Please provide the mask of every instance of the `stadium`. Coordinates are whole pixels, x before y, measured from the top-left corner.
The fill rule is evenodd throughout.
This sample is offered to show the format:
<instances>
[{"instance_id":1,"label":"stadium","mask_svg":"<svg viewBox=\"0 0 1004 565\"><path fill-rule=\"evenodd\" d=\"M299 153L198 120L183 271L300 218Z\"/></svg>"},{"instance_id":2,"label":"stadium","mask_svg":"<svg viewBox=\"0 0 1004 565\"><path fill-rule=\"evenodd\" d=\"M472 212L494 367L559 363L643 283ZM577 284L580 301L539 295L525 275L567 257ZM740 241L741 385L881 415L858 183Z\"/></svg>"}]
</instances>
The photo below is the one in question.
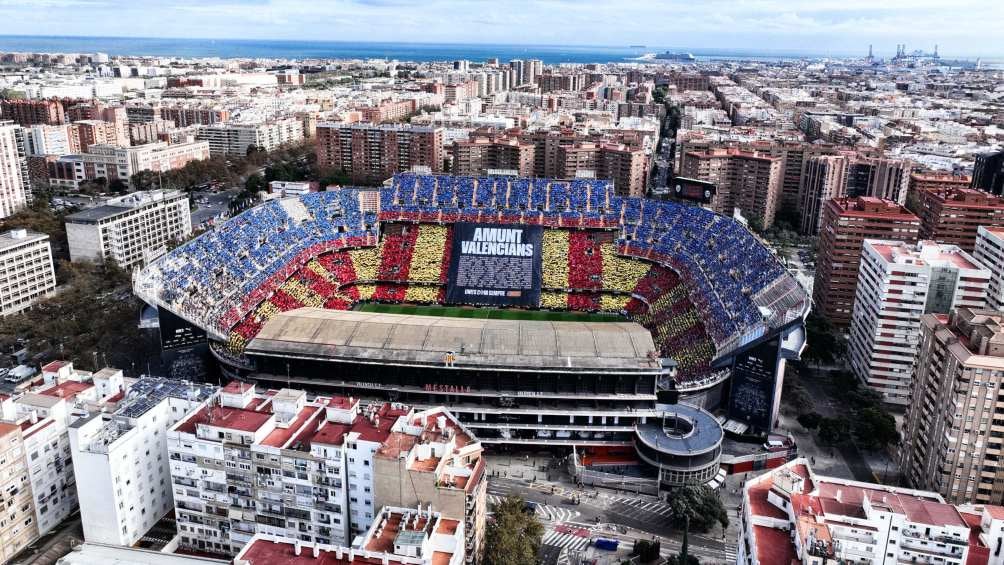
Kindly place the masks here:
<instances>
[{"instance_id":1,"label":"stadium","mask_svg":"<svg viewBox=\"0 0 1004 565\"><path fill-rule=\"evenodd\" d=\"M740 223L698 207L617 195L610 181L408 174L398 174L380 189L347 188L264 202L157 259L135 274L134 292L159 312L164 349L196 350L203 342L225 376L278 387L290 385L358 397L448 406L491 447L581 448L599 456L632 451L669 484L707 482L716 476L724 428L737 433L766 435L775 424L785 361L801 354L809 297L770 249Z\"/></svg>"}]
</instances>

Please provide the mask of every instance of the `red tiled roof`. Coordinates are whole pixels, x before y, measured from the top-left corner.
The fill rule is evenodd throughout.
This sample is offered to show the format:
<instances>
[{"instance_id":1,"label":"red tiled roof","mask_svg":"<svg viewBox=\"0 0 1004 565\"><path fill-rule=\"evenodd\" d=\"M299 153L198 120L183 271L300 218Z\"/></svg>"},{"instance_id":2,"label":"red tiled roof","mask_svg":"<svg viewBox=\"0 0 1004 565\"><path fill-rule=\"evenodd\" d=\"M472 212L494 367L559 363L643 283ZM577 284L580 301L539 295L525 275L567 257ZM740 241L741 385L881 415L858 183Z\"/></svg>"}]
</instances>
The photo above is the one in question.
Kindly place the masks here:
<instances>
[{"instance_id":1,"label":"red tiled roof","mask_svg":"<svg viewBox=\"0 0 1004 565\"><path fill-rule=\"evenodd\" d=\"M1000 506L992 505L984 506L985 511L994 519L999 519L1004 520L1004 507Z\"/></svg>"},{"instance_id":2,"label":"red tiled roof","mask_svg":"<svg viewBox=\"0 0 1004 565\"><path fill-rule=\"evenodd\" d=\"M49 363L42 367L42 372L55 372L68 364L68 361L63 361L57 360Z\"/></svg>"},{"instance_id":3,"label":"red tiled roof","mask_svg":"<svg viewBox=\"0 0 1004 565\"><path fill-rule=\"evenodd\" d=\"M321 412L322 408L315 406L308 406L301 410L289 427L283 428L278 427L262 440L262 445L273 447L282 447L287 441L301 430L308 421L313 419L317 414Z\"/></svg>"},{"instance_id":4,"label":"red tiled roof","mask_svg":"<svg viewBox=\"0 0 1004 565\"><path fill-rule=\"evenodd\" d=\"M765 564L788 564L797 558L793 544L787 531L761 526L753 525L755 550L759 562Z\"/></svg>"},{"instance_id":5,"label":"red tiled roof","mask_svg":"<svg viewBox=\"0 0 1004 565\"><path fill-rule=\"evenodd\" d=\"M750 504L750 509L753 515L775 518L784 520L788 519L787 513L770 503L766 497L771 489L772 483L768 477L761 480L754 486L749 487L748 491Z\"/></svg>"},{"instance_id":6,"label":"red tiled roof","mask_svg":"<svg viewBox=\"0 0 1004 565\"><path fill-rule=\"evenodd\" d=\"M106 402L110 403L114 403L118 402L123 399L125 395L125 391L119 391L119 392L112 396L107 399Z\"/></svg>"},{"instance_id":7,"label":"red tiled roof","mask_svg":"<svg viewBox=\"0 0 1004 565\"><path fill-rule=\"evenodd\" d=\"M74 381L66 381L40 392L40 394L48 396L71 399L83 392L93 388L93 384Z\"/></svg>"},{"instance_id":8,"label":"red tiled roof","mask_svg":"<svg viewBox=\"0 0 1004 565\"><path fill-rule=\"evenodd\" d=\"M300 555L296 556L293 544L289 543L279 543L261 540L255 540L243 553L242 558L252 565L379 565L383 562L378 559L357 557L353 559L348 558L348 548L343 553L343 558L339 560L335 552L322 551L317 558L313 557L311 546L307 544L302 544ZM400 565L401 561L391 559L387 565Z\"/></svg>"},{"instance_id":9,"label":"red tiled roof","mask_svg":"<svg viewBox=\"0 0 1004 565\"><path fill-rule=\"evenodd\" d=\"M221 428L247 432L257 431L271 418L271 414L236 408L220 406L204 407L186 419L178 426L177 430L186 433L195 433L198 424L205 424Z\"/></svg>"}]
</instances>

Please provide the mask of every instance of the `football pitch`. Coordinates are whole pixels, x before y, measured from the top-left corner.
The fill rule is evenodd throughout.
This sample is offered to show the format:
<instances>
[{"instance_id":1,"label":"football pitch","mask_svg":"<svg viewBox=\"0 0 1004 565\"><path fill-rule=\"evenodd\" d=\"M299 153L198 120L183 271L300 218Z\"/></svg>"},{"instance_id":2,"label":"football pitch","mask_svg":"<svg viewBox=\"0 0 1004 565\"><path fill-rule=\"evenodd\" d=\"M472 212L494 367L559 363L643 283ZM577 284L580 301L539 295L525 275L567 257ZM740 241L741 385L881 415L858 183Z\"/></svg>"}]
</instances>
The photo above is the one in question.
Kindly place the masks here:
<instances>
[{"instance_id":1,"label":"football pitch","mask_svg":"<svg viewBox=\"0 0 1004 565\"><path fill-rule=\"evenodd\" d=\"M467 307L432 305L420 305L386 304L370 302L359 305L357 310L365 312L464 318L512 320L587 322L610 322L625 321L620 315L576 312L563 312L540 310L501 309L486 307Z\"/></svg>"}]
</instances>

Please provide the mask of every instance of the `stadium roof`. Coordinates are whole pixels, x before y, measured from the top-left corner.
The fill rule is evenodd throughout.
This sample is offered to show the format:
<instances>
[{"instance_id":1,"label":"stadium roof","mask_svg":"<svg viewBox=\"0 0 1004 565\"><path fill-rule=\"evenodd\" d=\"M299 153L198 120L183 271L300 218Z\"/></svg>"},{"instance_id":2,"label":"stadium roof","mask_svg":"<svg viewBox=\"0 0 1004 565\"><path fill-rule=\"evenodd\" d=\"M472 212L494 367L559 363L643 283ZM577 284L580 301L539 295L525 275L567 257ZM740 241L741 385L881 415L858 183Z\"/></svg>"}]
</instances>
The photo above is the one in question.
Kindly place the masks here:
<instances>
[{"instance_id":1,"label":"stadium roof","mask_svg":"<svg viewBox=\"0 0 1004 565\"><path fill-rule=\"evenodd\" d=\"M245 350L248 354L340 359L364 362L443 366L448 352L456 353L456 368L500 367L514 369L584 371L594 370L651 371L660 369L660 359L648 357L655 348L650 332L635 322L565 322L474 319L301 308L279 314L267 322Z\"/></svg>"}]
</instances>

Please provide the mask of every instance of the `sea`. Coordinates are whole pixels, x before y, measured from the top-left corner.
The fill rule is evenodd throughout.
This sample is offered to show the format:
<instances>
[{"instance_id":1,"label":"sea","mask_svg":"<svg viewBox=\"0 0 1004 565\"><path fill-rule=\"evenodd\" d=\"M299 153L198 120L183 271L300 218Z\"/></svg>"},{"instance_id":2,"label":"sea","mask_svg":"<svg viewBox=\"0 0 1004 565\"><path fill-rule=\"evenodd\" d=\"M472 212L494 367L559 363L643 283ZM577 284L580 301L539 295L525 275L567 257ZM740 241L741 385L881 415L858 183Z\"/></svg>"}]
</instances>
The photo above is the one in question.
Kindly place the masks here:
<instances>
[{"instance_id":1,"label":"sea","mask_svg":"<svg viewBox=\"0 0 1004 565\"><path fill-rule=\"evenodd\" d=\"M477 62L492 58L501 60L536 58L547 64L576 63L610 63L638 61L642 55L667 51L692 53L698 61L729 60L774 61L782 60L861 57L865 53L758 49L728 49L651 46L611 46L433 43L218 39L103 37L79 36L34 36L0 35L0 52L87 53L99 52L115 55L152 56L188 58L195 57L298 59L386 59L421 62L465 59ZM1004 58L983 59L984 64L997 65L1004 63Z\"/></svg>"}]
</instances>

